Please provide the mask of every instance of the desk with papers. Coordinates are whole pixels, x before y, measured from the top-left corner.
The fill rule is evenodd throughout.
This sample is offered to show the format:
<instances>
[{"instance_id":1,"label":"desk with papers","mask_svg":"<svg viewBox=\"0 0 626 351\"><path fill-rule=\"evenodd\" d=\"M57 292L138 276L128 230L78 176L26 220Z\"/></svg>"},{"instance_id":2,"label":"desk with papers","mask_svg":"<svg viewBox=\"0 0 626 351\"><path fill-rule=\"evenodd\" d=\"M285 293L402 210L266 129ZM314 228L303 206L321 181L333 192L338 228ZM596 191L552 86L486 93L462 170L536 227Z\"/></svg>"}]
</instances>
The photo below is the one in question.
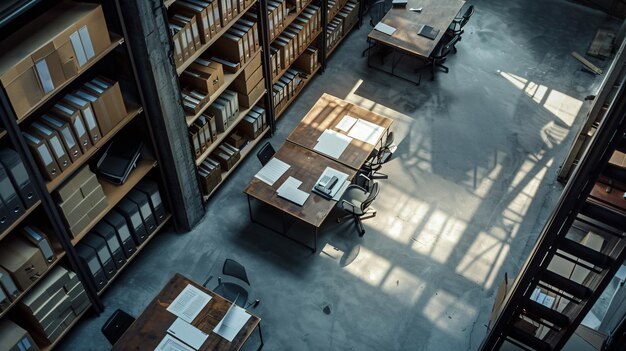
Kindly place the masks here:
<instances>
[{"instance_id":1,"label":"desk with papers","mask_svg":"<svg viewBox=\"0 0 626 351\"><path fill-rule=\"evenodd\" d=\"M345 190L376 146L380 144L394 121L327 94L324 94L307 114L268 163L256 174L244 191L248 198L250 220L269 229L310 248L313 252L317 252L317 241L319 228L341 198ZM294 218L314 227L315 240L313 246L287 235L288 230L283 218L282 230L278 230L259 220L255 220L251 203L252 199L265 203ZM314 188L324 178L331 178L336 176L336 182L329 193L324 196Z\"/></svg>"},{"instance_id":2,"label":"desk with papers","mask_svg":"<svg viewBox=\"0 0 626 351\"><path fill-rule=\"evenodd\" d=\"M262 347L263 343L259 318L222 297L179 274L175 274L143 312L122 336L114 346L113 350L200 351L209 350L238 350L244 345L256 328L258 328Z\"/></svg>"}]
</instances>

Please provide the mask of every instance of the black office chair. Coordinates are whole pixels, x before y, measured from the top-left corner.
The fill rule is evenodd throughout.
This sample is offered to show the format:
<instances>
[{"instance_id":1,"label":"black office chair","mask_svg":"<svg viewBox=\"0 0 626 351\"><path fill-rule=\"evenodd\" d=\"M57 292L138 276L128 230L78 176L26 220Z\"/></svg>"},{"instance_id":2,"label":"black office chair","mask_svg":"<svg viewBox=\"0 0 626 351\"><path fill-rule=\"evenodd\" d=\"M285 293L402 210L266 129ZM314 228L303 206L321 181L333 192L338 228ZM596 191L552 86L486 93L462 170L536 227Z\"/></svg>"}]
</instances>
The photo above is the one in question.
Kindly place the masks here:
<instances>
[{"instance_id":1,"label":"black office chair","mask_svg":"<svg viewBox=\"0 0 626 351\"><path fill-rule=\"evenodd\" d=\"M368 11L370 18L370 26L374 27L382 20L385 15L390 9L392 5L388 1L384 0L378 0L369 7ZM376 42L368 38L367 41L369 47L362 52L362 57L364 57L366 52L370 50L375 46Z\"/></svg>"},{"instance_id":2,"label":"black office chair","mask_svg":"<svg viewBox=\"0 0 626 351\"><path fill-rule=\"evenodd\" d=\"M354 219L361 238L365 233L362 220L375 217L377 211L370 206L379 194L379 187L378 183L370 182L371 186L367 189L355 184L349 185L345 191L340 202L338 204L339 207L349 214L345 216L338 218L337 221L339 223L348 218L352 218Z\"/></svg>"},{"instance_id":3,"label":"black office chair","mask_svg":"<svg viewBox=\"0 0 626 351\"><path fill-rule=\"evenodd\" d=\"M470 5L462 16L458 17L458 16L454 18L447 31L449 35L463 34L463 30L464 26L468 23L474 12L474 5Z\"/></svg>"},{"instance_id":4,"label":"black office chair","mask_svg":"<svg viewBox=\"0 0 626 351\"><path fill-rule=\"evenodd\" d=\"M430 67L432 75L430 79L434 81L435 75L437 68L446 73L449 73L449 68L443 64L447 59L448 55L452 52L455 46L461 38L460 34L457 34L449 38L446 34L435 48L429 58L425 67Z\"/></svg>"},{"instance_id":5,"label":"black office chair","mask_svg":"<svg viewBox=\"0 0 626 351\"><path fill-rule=\"evenodd\" d=\"M395 150L394 140L394 136L393 132L390 132L387 137L384 144L380 149L381 150L375 149L370 155L361 168L360 171L361 174L365 174L369 179L388 179L388 175L379 172L383 165L391 160L392 155Z\"/></svg>"},{"instance_id":6,"label":"black office chair","mask_svg":"<svg viewBox=\"0 0 626 351\"><path fill-rule=\"evenodd\" d=\"M267 142L257 153L257 157L263 166L272 158L275 153L275 151L270 142Z\"/></svg>"},{"instance_id":7,"label":"black office chair","mask_svg":"<svg viewBox=\"0 0 626 351\"><path fill-rule=\"evenodd\" d=\"M239 284L230 282L223 282L221 277L218 277L218 285L214 290L216 293L233 302L237 305L245 309L248 301L249 292ZM244 282L249 286L251 285L248 279L245 267L239 263L231 259L226 259L223 266L222 272L225 276L229 276L240 280ZM250 304L257 307L260 302L259 299Z\"/></svg>"},{"instance_id":8,"label":"black office chair","mask_svg":"<svg viewBox=\"0 0 626 351\"><path fill-rule=\"evenodd\" d=\"M121 309L117 309L108 319L105 323L101 329L102 334L105 336L111 345L114 345L124 333L132 324L136 319Z\"/></svg>"}]
</instances>

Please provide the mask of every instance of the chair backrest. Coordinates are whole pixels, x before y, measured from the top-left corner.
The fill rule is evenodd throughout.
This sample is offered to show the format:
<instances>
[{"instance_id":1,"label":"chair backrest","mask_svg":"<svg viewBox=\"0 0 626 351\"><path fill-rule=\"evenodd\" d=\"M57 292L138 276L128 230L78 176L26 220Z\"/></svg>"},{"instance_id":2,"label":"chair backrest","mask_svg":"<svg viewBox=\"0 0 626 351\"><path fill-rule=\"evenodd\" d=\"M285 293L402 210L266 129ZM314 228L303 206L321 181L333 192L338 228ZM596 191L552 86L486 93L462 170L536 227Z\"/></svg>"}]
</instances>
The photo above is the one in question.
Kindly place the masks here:
<instances>
[{"instance_id":1,"label":"chair backrest","mask_svg":"<svg viewBox=\"0 0 626 351\"><path fill-rule=\"evenodd\" d=\"M370 188L369 193L367 197L361 204L361 209L364 213L366 211L373 202L375 200L379 193L379 184L377 183L373 183Z\"/></svg>"},{"instance_id":2,"label":"chair backrest","mask_svg":"<svg viewBox=\"0 0 626 351\"><path fill-rule=\"evenodd\" d=\"M370 19L370 23L372 26L376 26L382 19L388 11L389 9L385 0L378 0L370 6L369 11Z\"/></svg>"},{"instance_id":3,"label":"chair backrest","mask_svg":"<svg viewBox=\"0 0 626 351\"><path fill-rule=\"evenodd\" d=\"M388 149L393 145L394 139L394 134L393 132L389 132L385 141L384 145L382 149Z\"/></svg>"},{"instance_id":4,"label":"chair backrest","mask_svg":"<svg viewBox=\"0 0 626 351\"><path fill-rule=\"evenodd\" d=\"M244 266L237 262L231 259L226 259L224 263L222 273L226 275L234 277L243 281L247 284L250 285L245 268Z\"/></svg>"},{"instance_id":5,"label":"chair backrest","mask_svg":"<svg viewBox=\"0 0 626 351\"><path fill-rule=\"evenodd\" d=\"M455 45L461 38L461 34L458 33L454 35L448 41L444 43L438 56L442 58L448 56L453 49Z\"/></svg>"},{"instance_id":6,"label":"chair backrest","mask_svg":"<svg viewBox=\"0 0 626 351\"><path fill-rule=\"evenodd\" d=\"M132 324L136 319L121 309L117 309L108 319L105 323L101 329L102 334L105 336L111 345L114 345L124 333Z\"/></svg>"},{"instance_id":7,"label":"chair backrest","mask_svg":"<svg viewBox=\"0 0 626 351\"><path fill-rule=\"evenodd\" d=\"M257 157L263 166L272 158L275 153L275 151L270 142L268 142L257 152Z\"/></svg>"},{"instance_id":8,"label":"chair backrest","mask_svg":"<svg viewBox=\"0 0 626 351\"><path fill-rule=\"evenodd\" d=\"M463 16L463 18L460 24L460 28L458 29L462 29L467 23L470 19L474 12L474 5L470 5L466 11Z\"/></svg>"}]
</instances>

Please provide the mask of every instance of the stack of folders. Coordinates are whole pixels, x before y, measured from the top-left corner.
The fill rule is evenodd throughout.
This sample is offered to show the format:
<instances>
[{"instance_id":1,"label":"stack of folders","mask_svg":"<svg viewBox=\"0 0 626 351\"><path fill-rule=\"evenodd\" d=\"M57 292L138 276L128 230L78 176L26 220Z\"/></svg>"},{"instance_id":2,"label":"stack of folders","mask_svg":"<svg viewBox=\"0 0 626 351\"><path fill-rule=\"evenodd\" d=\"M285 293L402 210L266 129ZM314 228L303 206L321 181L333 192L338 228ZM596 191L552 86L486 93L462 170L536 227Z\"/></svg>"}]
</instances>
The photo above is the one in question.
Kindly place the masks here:
<instances>
[{"instance_id":1,"label":"stack of folders","mask_svg":"<svg viewBox=\"0 0 626 351\"><path fill-rule=\"evenodd\" d=\"M283 29L285 20L288 14L288 8L283 0L279 1L274 1L270 0L267 5L268 11L268 28L270 36L270 40L274 39L276 34L280 32Z\"/></svg>"},{"instance_id":2,"label":"stack of folders","mask_svg":"<svg viewBox=\"0 0 626 351\"><path fill-rule=\"evenodd\" d=\"M349 184L348 175L330 167L327 167L315 184L312 190L315 193L327 199L330 199L338 201L341 196Z\"/></svg>"},{"instance_id":3,"label":"stack of folders","mask_svg":"<svg viewBox=\"0 0 626 351\"><path fill-rule=\"evenodd\" d=\"M359 8L359 2L353 0L346 3L344 7L338 12L337 16L342 18L342 25L343 23L342 34L343 36L347 35L348 29L357 22L358 18Z\"/></svg>"},{"instance_id":4,"label":"stack of folders","mask_svg":"<svg viewBox=\"0 0 626 351\"><path fill-rule=\"evenodd\" d=\"M256 178L262 181L271 186L290 168L290 165L275 157L274 157L255 175L255 179Z\"/></svg>"},{"instance_id":5,"label":"stack of folders","mask_svg":"<svg viewBox=\"0 0 626 351\"><path fill-rule=\"evenodd\" d=\"M297 58L292 67L307 74L308 75L312 74L315 69L318 65L318 49L314 47L310 46Z\"/></svg>"},{"instance_id":6,"label":"stack of folders","mask_svg":"<svg viewBox=\"0 0 626 351\"><path fill-rule=\"evenodd\" d=\"M326 36L327 48L329 49L334 47L342 36L343 28L343 18L337 15L327 26Z\"/></svg>"},{"instance_id":7,"label":"stack of folders","mask_svg":"<svg viewBox=\"0 0 626 351\"><path fill-rule=\"evenodd\" d=\"M5 219L0 222L0 233L2 233L29 208L37 202L38 198L24 165L18 154L13 150L8 148L4 148L0 150L0 218Z\"/></svg>"},{"instance_id":8,"label":"stack of folders","mask_svg":"<svg viewBox=\"0 0 626 351\"><path fill-rule=\"evenodd\" d=\"M260 43L257 23L245 18L235 23L228 31L219 37L209 49L210 53L227 61L241 65L251 60L260 47Z\"/></svg>"},{"instance_id":9,"label":"stack of folders","mask_svg":"<svg viewBox=\"0 0 626 351\"><path fill-rule=\"evenodd\" d=\"M277 190L277 195L298 205L303 206L310 194L306 192L299 189L299 187L302 183L301 181L296 179L292 177L288 177L283 183Z\"/></svg>"},{"instance_id":10,"label":"stack of folders","mask_svg":"<svg viewBox=\"0 0 626 351\"><path fill-rule=\"evenodd\" d=\"M215 117L216 134L225 132L231 124L239 115L239 107L238 96L236 92L227 90L207 108L206 113Z\"/></svg>"},{"instance_id":11,"label":"stack of folders","mask_svg":"<svg viewBox=\"0 0 626 351\"><path fill-rule=\"evenodd\" d=\"M305 0L286 0L288 5L289 11L290 13L297 12L301 11L304 5L307 1Z\"/></svg>"},{"instance_id":12,"label":"stack of folders","mask_svg":"<svg viewBox=\"0 0 626 351\"><path fill-rule=\"evenodd\" d=\"M265 110L258 106L254 106L248 113L241 122L238 126L239 131L246 136L251 140L255 139L265 130L267 121L265 115Z\"/></svg>"},{"instance_id":13,"label":"stack of folders","mask_svg":"<svg viewBox=\"0 0 626 351\"><path fill-rule=\"evenodd\" d=\"M213 152L213 156L220 164L223 171L228 171L233 168L235 164L241 159L240 150L233 146L225 143L219 145L217 149Z\"/></svg>"},{"instance_id":14,"label":"stack of folders","mask_svg":"<svg viewBox=\"0 0 626 351\"><path fill-rule=\"evenodd\" d=\"M188 128L189 135L196 157L200 156L214 141L217 133L215 121L215 117L211 115L203 114Z\"/></svg>"},{"instance_id":15,"label":"stack of folders","mask_svg":"<svg viewBox=\"0 0 626 351\"><path fill-rule=\"evenodd\" d=\"M222 171L220 163L208 156L201 164L198 168L198 176L199 176L203 194L208 195L215 189L222 179Z\"/></svg>"},{"instance_id":16,"label":"stack of folders","mask_svg":"<svg viewBox=\"0 0 626 351\"><path fill-rule=\"evenodd\" d=\"M273 85L273 96L275 108L279 110L286 104L288 100L294 97L299 92L300 88L303 83L300 72L292 68L289 68L279 81Z\"/></svg>"}]
</instances>

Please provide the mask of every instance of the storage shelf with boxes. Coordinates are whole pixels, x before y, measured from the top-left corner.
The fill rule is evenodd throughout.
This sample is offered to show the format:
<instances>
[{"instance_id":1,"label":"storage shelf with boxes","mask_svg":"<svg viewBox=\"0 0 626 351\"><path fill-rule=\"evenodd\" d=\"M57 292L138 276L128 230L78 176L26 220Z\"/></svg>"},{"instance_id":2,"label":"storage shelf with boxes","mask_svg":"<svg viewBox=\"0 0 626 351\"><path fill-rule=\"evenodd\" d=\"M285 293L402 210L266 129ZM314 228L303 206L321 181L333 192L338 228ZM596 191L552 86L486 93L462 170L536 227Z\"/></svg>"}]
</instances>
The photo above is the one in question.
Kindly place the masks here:
<instances>
[{"instance_id":1,"label":"storage shelf with boxes","mask_svg":"<svg viewBox=\"0 0 626 351\"><path fill-rule=\"evenodd\" d=\"M312 3L312 0L307 1L301 0L291 0L287 1L268 1L268 29L270 38L270 42L274 41L285 29L289 27L294 20L299 17L302 12L308 5Z\"/></svg>"},{"instance_id":2,"label":"storage shelf with boxes","mask_svg":"<svg viewBox=\"0 0 626 351\"><path fill-rule=\"evenodd\" d=\"M318 64L311 73L302 77L297 79L294 83L296 87L294 91L290 94L288 94L285 100L280 101L276 106L276 112L275 117L277 121L280 117L297 97L300 93L313 78L318 71L321 67L321 64Z\"/></svg>"},{"instance_id":3,"label":"storage shelf with boxes","mask_svg":"<svg viewBox=\"0 0 626 351\"><path fill-rule=\"evenodd\" d=\"M328 17L331 18L327 27L327 39L326 37L327 48L326 57L329 57L359 21L359 9L360 3L357 1L352 0L348 1L342 1L343 5L339 6L340 2L338 1L331 9L331 3L329 0L329 15L332 11L333 15Z\"/></svg>"}]
</instances>

